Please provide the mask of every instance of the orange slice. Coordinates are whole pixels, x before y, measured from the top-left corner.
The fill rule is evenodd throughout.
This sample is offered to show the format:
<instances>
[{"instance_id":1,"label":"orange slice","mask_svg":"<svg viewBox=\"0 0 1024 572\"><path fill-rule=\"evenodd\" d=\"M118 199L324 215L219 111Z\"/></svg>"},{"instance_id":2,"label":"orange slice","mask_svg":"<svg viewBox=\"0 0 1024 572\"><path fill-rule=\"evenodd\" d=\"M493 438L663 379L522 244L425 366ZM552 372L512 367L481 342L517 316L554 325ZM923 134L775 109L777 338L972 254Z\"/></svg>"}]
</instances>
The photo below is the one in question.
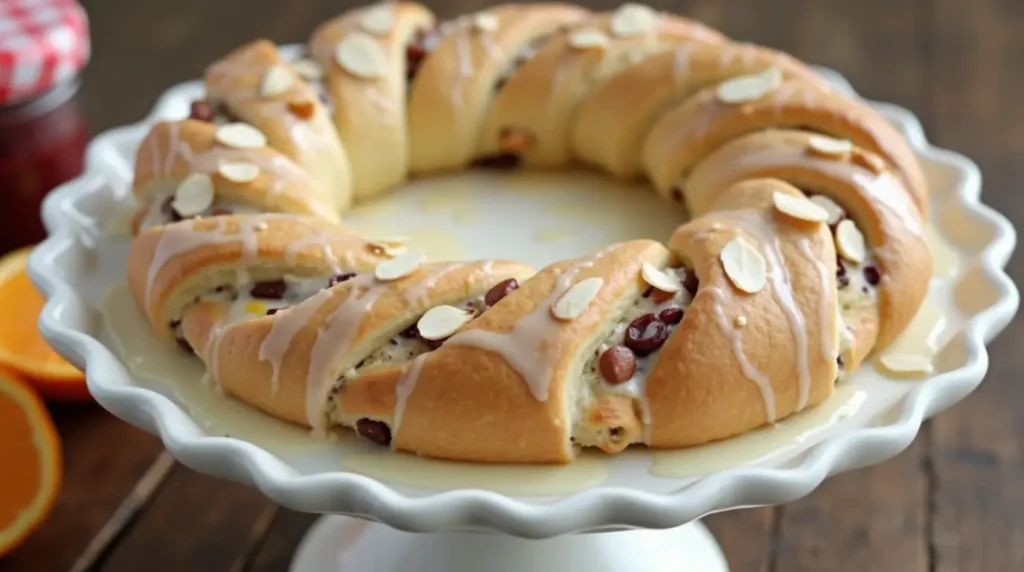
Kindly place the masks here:
<instances>
[{"instance_id":1,"label":"orange slice","mask_svg":"<svg viewBox=\"0 0 1024 572\"><path fill-rule=\"evenodd\" d=\"M0 368L0 460L0 523L0 557L13 549L38 528L51 512L60 487L62 468L61 448L58 434L43 403L27 383L11 370Z\"/></svg>"},{"instance_id":2,"label":"orange slice","mask_svg":"<svg viewBox=\"0 0 1024 572\"><path fill-rule=\"evenodd\" d=\"M28 378L30 383L44 398L65 399L85 399L89 397L84 376L75 366L68 362L51 348L38 330L38 319L45 300L31 282L26 270L28 256L31 251L30 247L7 254L0 259L0 348L0 364L5 364Z\"/></svg>"}]
</instances>

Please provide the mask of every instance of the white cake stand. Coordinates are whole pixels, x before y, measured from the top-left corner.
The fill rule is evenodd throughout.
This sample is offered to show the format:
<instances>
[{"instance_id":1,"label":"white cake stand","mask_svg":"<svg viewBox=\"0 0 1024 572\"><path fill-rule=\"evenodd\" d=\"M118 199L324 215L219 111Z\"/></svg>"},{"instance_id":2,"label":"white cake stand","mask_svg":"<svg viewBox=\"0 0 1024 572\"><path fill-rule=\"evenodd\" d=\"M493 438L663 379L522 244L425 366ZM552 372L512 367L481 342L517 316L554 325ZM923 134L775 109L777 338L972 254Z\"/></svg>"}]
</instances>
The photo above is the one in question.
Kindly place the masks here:
<instances>
[{"instance_id":1,"label":"white cake stand","mask_svg":"<svg viewBox=\"0 0 1024 572\"><path fill-rule=\"evenodd\" d=\"M253 486L278 503L297 510L327 514L309 532L292 563L294 572L328 571L458 572L463 571L726 571L728 566L714 539L697 520L708 513L742 507L786 503L808 494L831 474L872 464L894 456L913 440L924 419L965 397L982 381L989 361L984 346L1010 322L1018 307L1018 291L1002 270L1015 245L1015 231L1005 218L979 202L981 178L975 165L962 156L929 146L916 119L908 111L886 104L873 104L899 127L919 152L933 189L932 222L955 248L959 269L931 290L953 307L942 332L943 353L932 376L920 381L892 381L868 366L855 375L841 408L816 407L827 422L753 458L730 457L737 449L727 442L707 448L693 475L658 476L658 454L639 450L607 461L601 479L578 490L540 496L505 494L482 485L431 486L430 476L413 483L375 476L374 470L340 471L358 452L351 443L272 447L225 423L238 416L238 403L199 408L182 386L164 386L138 374L139 352L111 341L112 309L107 293L123 277L126 242L105 233L125 209L135 147L152 121L186 116L189 102L202 88L193 82L169 90L146 121L102 134L89 148L86 174L51 194L43 208L50 237L30 256L29 273L49 300L41 316L40 329L57 351L87 371L89 388L99 403L121 418L159 436L174 457L195 470ZM649 235L663 240L658 224L667 224L663 207L630 206L644 211L642 229L574 220L578 236L523 252L524 236L577 210L586 212L617 200L593 178L585 180L589 193L608 192L600 201L570 191L572 176L530 182L530 176L482 181L469 178L458 184L477 187L471 195L513 223L510 231L496 231L492 220L446 222L449 227L466 228L467 255L523 258L535 264L578 255L601 241ZM566 202L562 214L540 213L523 192L539 185ZM415 210L417 221L434 216L459 218L459 212L433 212L423 205ZM840 89L853 92L837 73L821 70ZM410 222L409 212L387 212L386 221ZM374 212L347 218L374 226ZM780 436L793 427L787 420L771 431ZM146 338L142 326L132 338ZM443 240L429 247L443 250Z\"/></svg>"}]
</instances>

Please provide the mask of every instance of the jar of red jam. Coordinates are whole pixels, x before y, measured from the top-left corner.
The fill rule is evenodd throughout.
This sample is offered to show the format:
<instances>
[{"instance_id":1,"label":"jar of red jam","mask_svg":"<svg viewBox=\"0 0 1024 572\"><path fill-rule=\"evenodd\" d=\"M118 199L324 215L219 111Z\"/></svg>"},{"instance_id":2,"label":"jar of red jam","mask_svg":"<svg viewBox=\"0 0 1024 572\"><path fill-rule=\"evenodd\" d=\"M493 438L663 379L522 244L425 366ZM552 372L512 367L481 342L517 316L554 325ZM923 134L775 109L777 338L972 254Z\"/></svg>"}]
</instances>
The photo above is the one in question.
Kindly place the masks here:
<instances>
[{"instance_id":1,"label":"jar of red jam","mask_svg":"<svg viewBox=\"0 0 1024 572\"><path fill-rule=\"evenodd\" d=\"M82 7L73 0L0 0L0 254L37 242L46 237L40 215L41 201L53 188L81 174L88 135L85 119L77 98L80 72L88 60L90 49L87 18Z\"/></svg>"}]
</instances>

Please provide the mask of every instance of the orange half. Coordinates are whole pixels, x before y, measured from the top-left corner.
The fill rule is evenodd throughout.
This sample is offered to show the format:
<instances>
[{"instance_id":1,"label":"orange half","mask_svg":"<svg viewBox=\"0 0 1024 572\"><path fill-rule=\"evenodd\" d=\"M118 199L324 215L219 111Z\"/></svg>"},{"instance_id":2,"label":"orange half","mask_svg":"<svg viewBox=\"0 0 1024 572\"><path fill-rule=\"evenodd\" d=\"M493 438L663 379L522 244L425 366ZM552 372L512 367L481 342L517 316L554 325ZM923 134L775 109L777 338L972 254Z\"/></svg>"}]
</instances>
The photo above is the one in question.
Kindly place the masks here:
<instances>
[{"instance_id":1,"label":"orange half","mask_svg":"<svg viewBox=\"0 0 1024 572\"><path fill-rule=\"evenodd\" d=\"M20 544L43 523L53 508L61 483L62 461L59 437L45 406L33 390L13 371L0 368L0 464L0 558Z\"/></svg>"},{"instance_id":2,"label":"orange half","mask_svg":"<svg viewBox=\"0 0 1024 572\"><path fill-rule=\"evenodd\" d=\"M53 350L39 332L38 320L45 301L29 279L26 268L28 256L31 251L30 247L7 254L0 261L0 362L23 374L44 398L67 399L84 399L89 397L83 373Z\"/></svg>"}]
</instances>

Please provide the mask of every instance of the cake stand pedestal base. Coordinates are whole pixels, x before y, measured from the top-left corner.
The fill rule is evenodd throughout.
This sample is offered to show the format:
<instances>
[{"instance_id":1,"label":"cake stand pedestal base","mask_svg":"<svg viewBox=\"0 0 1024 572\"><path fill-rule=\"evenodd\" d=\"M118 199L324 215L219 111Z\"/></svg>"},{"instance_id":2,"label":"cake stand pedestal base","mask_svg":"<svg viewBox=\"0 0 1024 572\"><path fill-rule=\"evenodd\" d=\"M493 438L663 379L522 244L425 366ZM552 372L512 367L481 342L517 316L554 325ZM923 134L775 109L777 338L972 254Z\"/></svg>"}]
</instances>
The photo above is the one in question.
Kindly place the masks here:
<instances>
[{"instance_id":1,"label":"cake stand pedestal base","mask_svg":"<svg viewBox=\"0 0 1024 572\"><path fill-rule=\"evenodd\" d=\"M704 525L698 522L667 530L637 530L618 532L572 535L540 540L529 540L499 534L479 533L408 533L395 530L383 525L340 516L324 516L309 529L292 562L291 572L634 572L728 572L728 565L716 541Z\"/></svg>"}]
</instances>

